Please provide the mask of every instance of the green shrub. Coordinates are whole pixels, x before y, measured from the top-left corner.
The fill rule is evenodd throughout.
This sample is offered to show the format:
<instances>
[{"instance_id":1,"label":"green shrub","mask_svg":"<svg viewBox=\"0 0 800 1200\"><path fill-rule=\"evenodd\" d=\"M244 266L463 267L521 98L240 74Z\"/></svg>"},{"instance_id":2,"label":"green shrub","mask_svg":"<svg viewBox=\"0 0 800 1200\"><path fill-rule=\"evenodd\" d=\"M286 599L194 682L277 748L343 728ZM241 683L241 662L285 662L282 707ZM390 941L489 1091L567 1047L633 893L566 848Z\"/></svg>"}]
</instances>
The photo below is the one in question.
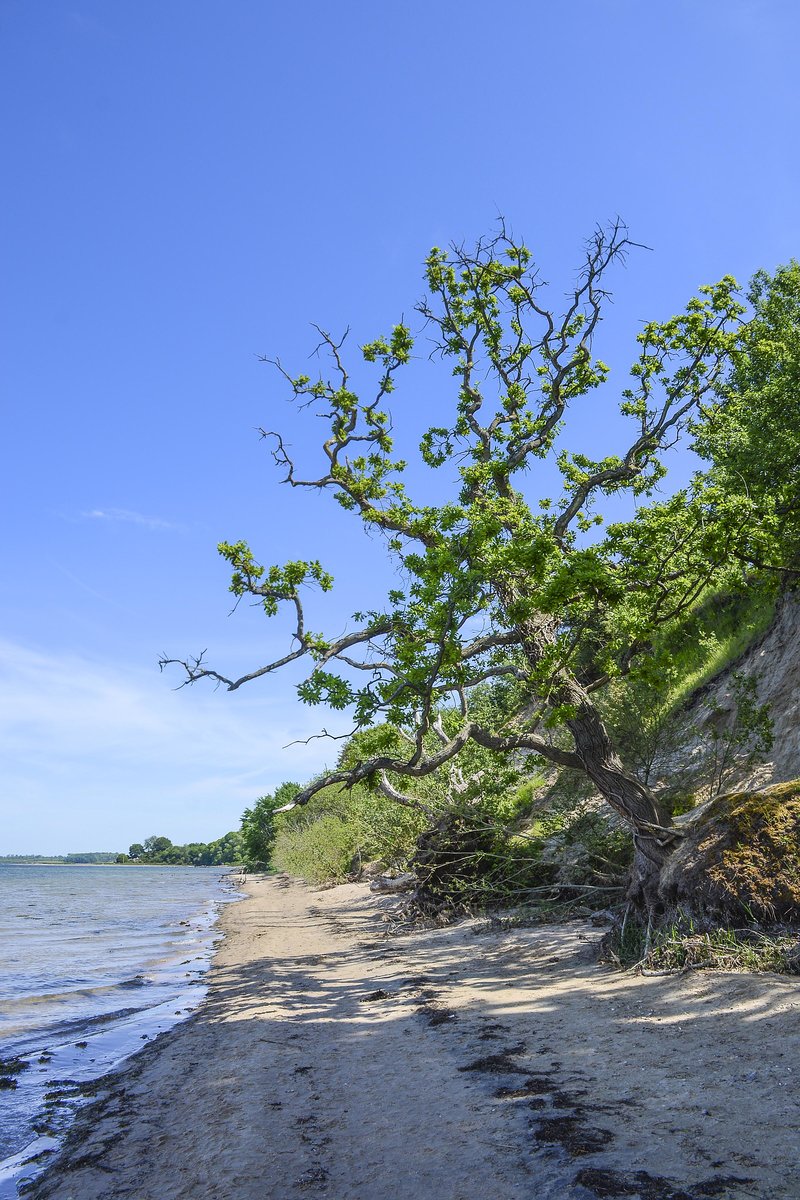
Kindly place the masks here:
<instances>
[{"instance_id":1,"label":"green shrub","mask_svg":"<svg viewBox=\"0 0 800 1200\"><path fill-rule=\"evenodd\" d=\"M269 794L259 797L252 808L245 809L241 821L241 834L243 854L247 869L267 869L271 862L272 850L277 831L279 817L277 810L291 801L296 793L300 790L300 784L285 782L278 787L273 795Z\"/></svg>"},{"instance_id":2,"label":"green shrub","mask_svg":"<svg viewBox=\"0 0 800 1200\"><path fill-rule=\"evenodd\" d=\"M358 843L358 830L346 822L331 814L324 814L306 825L279 830L273 846L272 860L274 865L284 871L312 883L340 881L347 877Z\"/></svg>"},{"instance_id":3,"label":"green shrub","mask_svg":"<svg viewBox=\"0 0 800 1200\"><path fill-rule=\"evenodd\" d=\"M271 861L279 868L314 883L341 880L357 868L360 861L380 861L388 867L403 867L413 851L417 837L424 827L424 816L362 785L346 790L337 786L323 789L305 806L278 816L278 828Z\"/></svg>"}]
</instances>

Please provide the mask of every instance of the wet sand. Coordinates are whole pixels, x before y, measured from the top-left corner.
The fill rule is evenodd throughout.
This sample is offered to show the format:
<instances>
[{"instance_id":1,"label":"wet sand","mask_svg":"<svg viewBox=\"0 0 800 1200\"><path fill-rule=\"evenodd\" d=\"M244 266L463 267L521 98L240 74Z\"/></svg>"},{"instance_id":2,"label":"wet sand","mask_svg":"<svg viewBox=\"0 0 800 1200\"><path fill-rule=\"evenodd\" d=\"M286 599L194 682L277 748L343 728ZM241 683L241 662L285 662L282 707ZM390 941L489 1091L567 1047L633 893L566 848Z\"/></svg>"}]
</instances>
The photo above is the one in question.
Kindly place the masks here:
<instances>
[{"instance_id":1,"label":"wet sand","mask_svg":"<svg viewBox=\"0 0 800 1200\"><path fill-rule=\"evenodd\" d=\"M651 978L618 973L596 963L597 929L582 923L498 932L473 919L447 929L395 934L396 899L374 897L362 883L318 891L280 878L248 882L248 899L226 908L221 919L226 936L214 960L207 999L190 1021L161 1036L104 1085L96 1102L81 1113L62 1153L26 1195L38 1200L282 1200L319 1197L400 1200L556 1200L621 1196L654 1200L690 1200L708 1197L800 1199L800 979L715 972Z\"/></svg>"}]
</instances>

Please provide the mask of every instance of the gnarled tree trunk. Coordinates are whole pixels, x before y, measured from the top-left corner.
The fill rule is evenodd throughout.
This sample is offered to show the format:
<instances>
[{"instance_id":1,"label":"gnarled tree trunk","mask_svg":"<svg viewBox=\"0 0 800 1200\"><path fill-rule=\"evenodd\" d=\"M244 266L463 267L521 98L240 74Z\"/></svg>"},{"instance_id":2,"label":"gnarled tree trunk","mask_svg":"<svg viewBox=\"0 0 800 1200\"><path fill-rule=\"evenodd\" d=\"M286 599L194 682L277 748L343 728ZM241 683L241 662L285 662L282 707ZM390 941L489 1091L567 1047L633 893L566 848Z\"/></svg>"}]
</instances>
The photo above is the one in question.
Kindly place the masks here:
<instances>
[{"instance_id":1,"label":"gnarled tree trunk","mask_svg":"<svg viewBox=\"0 0 800 1200\"><path fill-rule=\"evenodd\" d=\"M657 895L659 875L680 837L671 827L671 817L662 807L653 792L626 769L597 708L586 690L571 673L562 668L551 685L548 701L551 705L567 707L574 714L565 722L573 740L577 763L611 807L631 827L635 845L635 854L631 896L636 902L652 903ZM533 671L538 669L555 642L555 627L553 618L544 614L533 614L518 625L522 649ZM514 589L500 584L496 590L505 609L512 611L519 598Z\"/></svg>"}]
</instances>

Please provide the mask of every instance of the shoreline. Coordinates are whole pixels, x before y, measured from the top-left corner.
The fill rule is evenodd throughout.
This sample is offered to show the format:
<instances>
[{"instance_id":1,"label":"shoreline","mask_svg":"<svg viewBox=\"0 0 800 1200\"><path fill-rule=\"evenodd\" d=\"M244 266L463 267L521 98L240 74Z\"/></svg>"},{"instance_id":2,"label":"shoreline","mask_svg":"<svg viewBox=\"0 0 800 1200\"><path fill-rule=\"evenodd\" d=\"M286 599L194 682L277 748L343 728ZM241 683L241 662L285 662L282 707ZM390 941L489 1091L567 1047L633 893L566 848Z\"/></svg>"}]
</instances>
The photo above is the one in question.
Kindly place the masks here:
<instances>
[{"instance_id":1,"label":"shoreline","mask_svg":"<svg viewBox=\"0 0 800 1200\"><path fill-rule=\"evenodd\" d=\"M715 972L649 978L618 973L595 962L596 928L581 922L496 932L485 920L391 936L398 899L372 895L363 883L318 890L281 878L247 880L245 899L223 906L218 923L223 935L208 973L206 998L193 1015L151 1043L101 1084L96 1102L79 1112L62 1150L24 1194L32 1200L234 1200L285 1200L305 1194L339 1200L376 1193L384 1200L530 1200L642 1195L651 1200L692 1200L701 1196L797 1198L796 1166L800 1141L800 979Z\"/></svg>"},{"instance_id":2,"label":"shoreline","mask_svg":"<svg viewBox=\"0 0 800 1200\"><path fill-rule=\"evenodd\" d=\"M3 1152L0 1156L0 1197L11 1200L17 1195L15 1183L43 1168L64 1140L76 1116L111 1074L119 1073L145 1044L184 1020L199 1006L205 993L205 977L223 932L217 926L223 911L237 897L235 873L213 870L213 884L176 902L176 910L157 926L151 924L147 951L137 960L129 955L128 968L106 977L99 957L86 968L85 992L69 988L68 968L62 968L63 990L44 995L45 1004L24 1003L14 1012L4 1005L3 1060L21 1065L11 1075L0 1098ZM54 1006L62 996L68 1006L73 995L79 998L66 1013ZM9 1005L16 1003L12 981Z\"/></svg>"}]
</instances>

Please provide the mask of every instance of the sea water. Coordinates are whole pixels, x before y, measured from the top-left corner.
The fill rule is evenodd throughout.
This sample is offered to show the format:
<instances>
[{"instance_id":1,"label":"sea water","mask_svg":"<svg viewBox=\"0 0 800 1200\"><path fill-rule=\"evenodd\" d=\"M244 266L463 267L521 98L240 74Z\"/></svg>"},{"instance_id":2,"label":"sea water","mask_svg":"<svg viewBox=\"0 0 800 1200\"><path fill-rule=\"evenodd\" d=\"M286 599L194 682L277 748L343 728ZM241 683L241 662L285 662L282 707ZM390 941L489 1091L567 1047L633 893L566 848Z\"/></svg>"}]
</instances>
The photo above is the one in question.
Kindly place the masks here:
<instances>
[{"instance_id":1,"label":"sea water","mask_svg":"<svg viewBox=\"0 0 800 1200\"><path fill-rule=\"evenodd\" d=\"M29 866L0 864L0 1198L13 1197L26 1160L51 1151L90 1081L108 1072L157 1034L189 1015L203 997L203 979L217 935L214 926L220 903L237 897L225 868L187 868L133 866ZM22 1070L8 1072L8 1065L14 1059L26 1064Z\"/></svg>"}]
</instances>

